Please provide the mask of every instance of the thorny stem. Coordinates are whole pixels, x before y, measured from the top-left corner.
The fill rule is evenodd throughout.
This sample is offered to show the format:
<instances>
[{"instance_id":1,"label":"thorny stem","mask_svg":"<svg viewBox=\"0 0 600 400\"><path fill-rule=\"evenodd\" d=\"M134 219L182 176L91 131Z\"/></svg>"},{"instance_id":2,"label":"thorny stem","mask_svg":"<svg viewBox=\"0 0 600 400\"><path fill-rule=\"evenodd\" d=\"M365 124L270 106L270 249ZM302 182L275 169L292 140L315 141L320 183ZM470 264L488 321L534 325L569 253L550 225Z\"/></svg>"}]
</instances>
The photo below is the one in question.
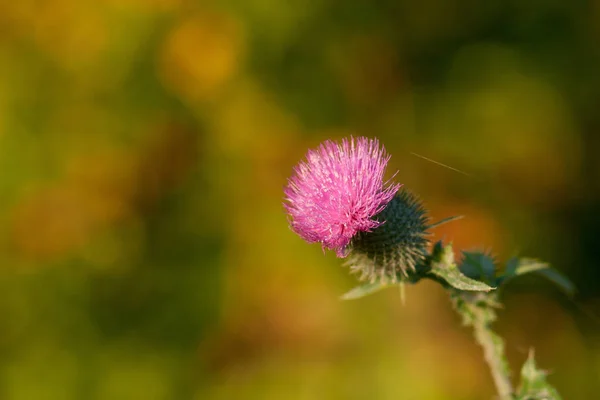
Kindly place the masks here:
<instances>
[{"instance_id":1,"label":"thorny stem","mask_svg":"<svg viewBox=\"0 0 600 400\"><path fill-rule=\"evenodd\" d=\"M489 367L498 393L501 400L509 400L513 399L513 388L510 379L506 360L504 354L504 343L501 337L494 333L486 323L479 322L473 325L475 338L483 349L485 359Z\"/></svg>"},{"instance_id":2,"label":"thorny stem","mask_svg":"<svg viewBox=\"0 0 600 400\"><path fill-rule=\"evenodd\" d=\"M473 327L475 339L483 349L485 359L490 369L493 380L500 400L512 400L514 393L513 387L510 378L510 369L504 353L505 347L503 339L491 329L491 325L496 318L496 309L498 305L495 294L470 292L457 290L451 290L451 299L455 309L461 316L465 325Z\"/></svg>"}]
</instances>

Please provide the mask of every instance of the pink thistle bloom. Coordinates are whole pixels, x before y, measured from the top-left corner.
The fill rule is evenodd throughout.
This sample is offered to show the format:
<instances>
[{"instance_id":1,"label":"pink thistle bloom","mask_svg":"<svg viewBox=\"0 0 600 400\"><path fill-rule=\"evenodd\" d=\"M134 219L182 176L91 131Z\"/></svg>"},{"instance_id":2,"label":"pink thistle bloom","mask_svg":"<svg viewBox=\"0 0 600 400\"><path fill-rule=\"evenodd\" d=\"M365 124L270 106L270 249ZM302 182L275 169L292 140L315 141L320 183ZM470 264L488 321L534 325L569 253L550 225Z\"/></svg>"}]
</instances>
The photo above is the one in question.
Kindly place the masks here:
<instances>
[{"instance_id":1,"label":"pink thistle bloom","mask_svg":"<svg viewBox=\"0 0 600 400\"><path fill-rule=\"evenodd\" d=\"M316 149L308 151L306 158L294 168L294 175L290 178L284 191L285 195L284 207L290 216L290 225L292 230L309 243L321 243L324 249L335 250L338 257L345 257L352 238L359 232L368 232L384 223L372 218L382 211L395 195L401 185L384 183L383 178L384 172L390 157L376 139L360 138L342 139L341 144L326 140Z\"/></svg>"}]
</instances>

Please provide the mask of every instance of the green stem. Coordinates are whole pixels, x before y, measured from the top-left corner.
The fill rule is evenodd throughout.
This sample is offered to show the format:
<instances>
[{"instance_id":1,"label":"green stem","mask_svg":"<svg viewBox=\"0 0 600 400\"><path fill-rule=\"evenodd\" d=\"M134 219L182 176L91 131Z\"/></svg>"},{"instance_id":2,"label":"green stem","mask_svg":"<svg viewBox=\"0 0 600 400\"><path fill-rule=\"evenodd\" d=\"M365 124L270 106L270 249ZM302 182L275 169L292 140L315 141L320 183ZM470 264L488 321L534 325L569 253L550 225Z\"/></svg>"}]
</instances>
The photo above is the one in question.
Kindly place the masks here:
<instances>
[{"instance_id":1,"label":"green stem","mask_svg":"<svg viewBox=\"0 0 600 400\"><path fill-rule=\"evenodd\" d=\"M473 327L475 338L477 342L483 349L485 359L490 369L491 374L499 396L501 400L513 400L514 390L510 378L510 369L505 354L505 347L503 339L490 328L496 317L496 313L495 309L499 306L497 300L497 293L472 292L450 289L450 296L454 307L458 314L462 317L464 325Z\"/></svg>"},{"instance_id":2,"label":"green stem","mask_svg":"<svg viewBox=\"0 0 600 400\"><path fill-rule=\"evenodd\" d=\"M504 353L504 343L501 337L494 333L486 323L475 323L473 326L474 330L474 334L477 341L483 349L485 359L489 367L498 393L501 400L508 400L513 399L513 388L510 379L508 365Z\"/></svg>"}]
</instances>

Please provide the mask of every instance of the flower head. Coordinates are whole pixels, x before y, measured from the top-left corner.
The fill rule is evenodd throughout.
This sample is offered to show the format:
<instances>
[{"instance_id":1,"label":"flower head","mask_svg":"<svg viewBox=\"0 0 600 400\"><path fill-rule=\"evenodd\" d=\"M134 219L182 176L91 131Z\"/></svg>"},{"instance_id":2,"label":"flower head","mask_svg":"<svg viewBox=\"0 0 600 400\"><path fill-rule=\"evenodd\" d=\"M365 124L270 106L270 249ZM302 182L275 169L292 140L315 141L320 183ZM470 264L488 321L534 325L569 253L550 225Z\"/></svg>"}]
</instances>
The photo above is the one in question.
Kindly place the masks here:
<instances>
[{"instance_id":1,"label":"flower head","mask_svg":"<svg viewBox=\"0 0 600 400\"><path fill-rule=\"evenodd\" d=\"M334 249L338 257L346 257L347 247L358 232L368 232L384 223L372 218L385 208L399 189L401 185L384 183L383 176L389 157L377 140L360 137L341 140L341 144L330 141L323 142L317 149L307 151L306 159L296 166L285 190L285 201L284 206L290 216L291 229L309 243L321 243L324 249Z\"/></svg>"}]
</instances>

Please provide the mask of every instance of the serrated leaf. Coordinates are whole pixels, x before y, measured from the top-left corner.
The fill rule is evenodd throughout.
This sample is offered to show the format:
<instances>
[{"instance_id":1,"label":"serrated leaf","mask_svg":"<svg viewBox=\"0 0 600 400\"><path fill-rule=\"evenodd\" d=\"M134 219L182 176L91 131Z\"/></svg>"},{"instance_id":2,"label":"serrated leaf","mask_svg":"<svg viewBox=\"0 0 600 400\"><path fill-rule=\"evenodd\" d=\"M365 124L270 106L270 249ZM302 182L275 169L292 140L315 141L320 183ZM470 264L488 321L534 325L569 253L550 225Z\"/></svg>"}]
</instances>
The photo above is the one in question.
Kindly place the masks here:
<instances>
[{"instance_id":1,"label":"serrated leaf","mask_svg":"<svg viewBox=\"0 0 600 400\"><path fill-rule=\"evenodd\" d=\"M379 282L373 283L365 283L352 289L340 297L343 300L351 300L361 298L379 291L389 287L395 286L397 284L391 284Z\"/></svg>"},{"instance_id":2,"label":"serrated leaf","mask_svg":"<svg viewBox=\"0 0 600 400\"><path fill-rule=\"evenodd\" d=\"M544 277L556 285L567 294L573 296L576 290L574 285L571 281L548 264L535 259L526 258L516 259L518 258L513 258L508 261L502 280L503 283L515 277L531 273L536 273Z\"/></svg>"},{"instance_id":3,"label":"serrated leaf","mask_svg":"<svg viewBox=\"0 0 600 400\"><path fill-rule=\"evenodd\" d=\"M517 398L523 400L560 400L561 398L556 389L546 381L547 376L546 372L537 368L534 357L534 351L530 350L529 355L521 370L521 383L517 394Z\"/></svg>"},{"instance_id":4,"label":"serrated leaf","mask_svg":"<svg viewBox=\"0 0 600 400\"><path fill-rule=\"evenodd\" d=\"M462 273L454 261L454 256L451 245L448 245L442 248L438 241L438 243L434 249L434 256L431 261L430 267L431 267L430 273L443 280L456 289L470 291L483 291L487 292L493 290L494 288L483 282L470 278Z\"/></svg>"},{"instance_id":5,"label":"serrated leaf","mask_svg":"<svg viewBox=\"0 0 600 400\"><path fill-rule=\"evenodd\" d=\"M447 282L451 286L459 290L474 291L483 291L488 292L496 288L490 286L483 282L469 278L461 272L455 264L447 268L442 269L432 268L431 273Z\"/></svg>"}]
</instances>

